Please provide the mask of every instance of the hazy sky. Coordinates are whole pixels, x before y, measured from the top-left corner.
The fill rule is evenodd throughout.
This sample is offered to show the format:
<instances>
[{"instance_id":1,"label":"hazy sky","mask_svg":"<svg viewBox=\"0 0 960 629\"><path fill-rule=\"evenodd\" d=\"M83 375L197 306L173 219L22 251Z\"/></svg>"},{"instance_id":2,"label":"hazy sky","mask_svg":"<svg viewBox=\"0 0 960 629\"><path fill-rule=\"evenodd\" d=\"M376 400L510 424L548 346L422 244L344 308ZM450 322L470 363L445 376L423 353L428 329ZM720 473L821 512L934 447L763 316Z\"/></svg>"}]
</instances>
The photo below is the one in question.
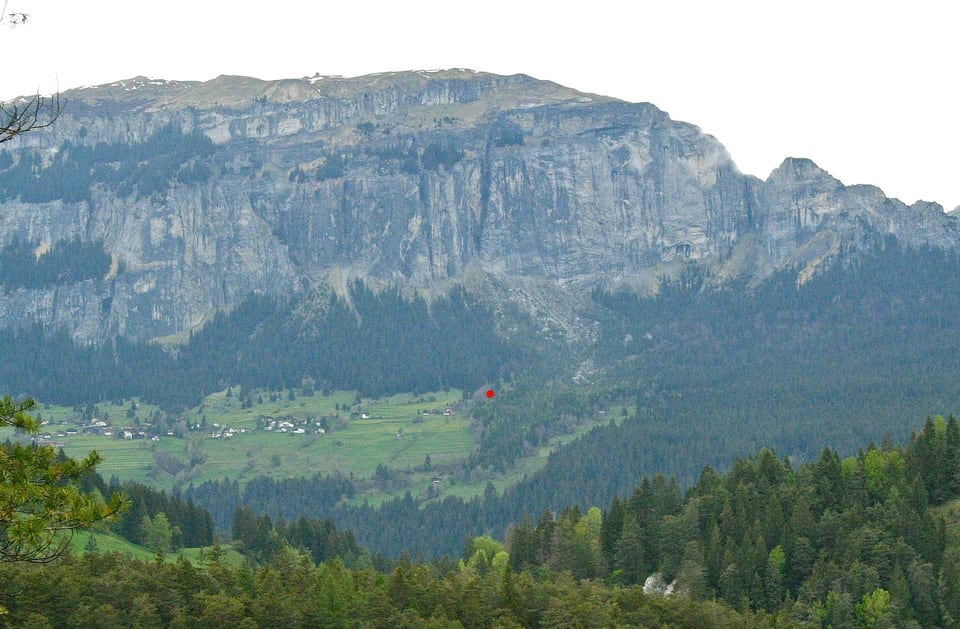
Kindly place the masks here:
<instances>
[{"instance_id":1,"label":"hazy sky","mask_svg":"<svg viewBox=\"0 0 960 629\"><path fill-rule=\"evenodd\" d=\"M786 156L809 157L847 184L870 183L908 203L921 199L939 202L949 210L960 204L960 107L958 101L960 2L914 0L910 3L879 0L727 1L539 2L488 0L483 2L334 0L325 2L220 0L8 0L8 9L30 13L30 23L12 29L0 24L0 54L4 60L0 98L108 82L141 74L157 78L206 80L221 74L240 74L271 79L320 74L362 75L379 71L460 67L506 74L520 73L635 102L650 101L675 118L696 124L725 144L741 171L765 178Z\"/></svg>"}]
</instances>

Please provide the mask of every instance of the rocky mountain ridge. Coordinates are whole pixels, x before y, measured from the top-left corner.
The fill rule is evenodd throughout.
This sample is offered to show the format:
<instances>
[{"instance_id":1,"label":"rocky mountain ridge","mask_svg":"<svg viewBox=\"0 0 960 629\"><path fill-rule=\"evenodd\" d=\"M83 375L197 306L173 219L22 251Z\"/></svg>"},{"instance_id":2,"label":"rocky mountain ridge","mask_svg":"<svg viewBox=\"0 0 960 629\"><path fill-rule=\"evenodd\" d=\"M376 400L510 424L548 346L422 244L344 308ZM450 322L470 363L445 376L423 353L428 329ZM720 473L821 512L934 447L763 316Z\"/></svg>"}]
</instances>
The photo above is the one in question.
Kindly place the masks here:
<instances>
[{"instance_id":1,"label":"rocky mountain ridge","mask_svg":"<svg viewBox=\"0 0 960 629\"><path fill-rule=\"evenodd\" d=\"M67 107L54 127L7 144L11 159L1 174L19 171L43 181L44 173L70 173L72 183L62 193L43 188L28 199L22 178L0 187L0 243L37 242L39 253L63 240L101 241L115 263L105 276L65 285L7 290L0 298L0 313L5 325L41 324L69 329L79 342L102 342L118 335L144 340L181 334L202 324L214 311L230 308L251 292L283 295L324 283L341 289L350 277L430 294L461 282L497 301L513 301L553 330L575 336L589 330L579 322L586 294L596 285L654 290L658 279L693 259L711 267L717 280L758 280L785 266L798 266L803 280L825 260L889 233L906 243L960 246L958 220L933 203L904 204L869 186L845 186L808 160L789 158L764 181L740 173L720 142L692 125L676 121L651 104L633 104L577 91L522 75L502 76L463 70L263 81L244 77L222 77L201 83L138 78L63 93ZM210 144L194 155L176 153L181 138ZM171 151L136 151L150 141Z\"/></svg>"}]
</instances>

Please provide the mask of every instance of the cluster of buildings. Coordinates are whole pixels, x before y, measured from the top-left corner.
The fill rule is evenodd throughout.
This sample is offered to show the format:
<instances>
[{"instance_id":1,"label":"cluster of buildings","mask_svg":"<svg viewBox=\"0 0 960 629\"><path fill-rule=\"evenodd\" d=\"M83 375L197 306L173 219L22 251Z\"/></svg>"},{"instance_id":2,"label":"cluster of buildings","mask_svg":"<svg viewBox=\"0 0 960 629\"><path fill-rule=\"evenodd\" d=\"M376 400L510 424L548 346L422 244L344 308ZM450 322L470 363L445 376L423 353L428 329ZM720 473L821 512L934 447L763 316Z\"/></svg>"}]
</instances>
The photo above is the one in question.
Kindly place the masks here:
<instances>
[{"instance_id":1,"label":"cluster of buildings","mask_svg":"<svg viewBox=\"0 0 960 629\"><path fill-rule=\"evenodd\" d=\"M319 426L312 426L310 420L301 420L292 416L274 417L261 415L257 419L257 425L263 430L297 435L310 434L322 435L326 433L325 429Z\"/></svg>"},{"instance_id":2,"label":"cluster of buildings","mask_svg":"<svg viewBox=\"0 0 960 629\"><path fill-rule=\"evenodd\" d=\"M41 445L64 446L62 442L57 440L81 434L108 437L124 440L142 440L159 441L161 437L161 430L157 430L152 422L148 421L135 426L114 427L102 418L93 418L88 423L75 428L69 428L55 433L47 431L34 436L33 441ZM326 422L335 418L323 418L317 421L311 418L301 419L291 415L277 417L261 415L256 420L258 430L296 435L322 435L327 433ZM214 439L227 439L250 432L247 428L229 427L216 423L208 424L190 424L189 431L201 432ZM452 408L417 410L417 416L430 415L450 416L455 413ZM352 412L351 419L371 419L370 415L365 412ZM166 431L167 437L177 437L176 432ZM396 435L397 439L403 439L402 428ZM413 423L421 423L421 419L415 419Z\"/></svg>"},{"instance_id":3,"label":"cluster of buildings","mask_svg":"<svg viewBox=\"0 0 960 629\"><path fill-rule=\"evenodd\" d=\"M219 438L228 439L240 434L246 434L249 430L245 428L225 427L218 423L211 424L212 430L206 434L209 437L215 439Z\"/></svg>"},{"instance_id":4,"label":"cluster of buildings","mask_svg":"<svg viewBox=\"0 0 960 629\"><path fill-rule=\"evenodd\" d=\"M137 440L148 439L152 441L159 441L161 437L151 422L146 422L138 427L126 426L118 428L113 426L105 420L98 418L93 418L86 424L75 427L65 428L56 432L44 431L32 437L32 442L41 445L49 445L55 447L61 447L66 444L59 440L80 435L89 436L100 436L126 440ZM167 431L167 436L175 436L175 432ZM42 425L49 426L49 422L43 421Z\"/></svg>"}]
</instances>

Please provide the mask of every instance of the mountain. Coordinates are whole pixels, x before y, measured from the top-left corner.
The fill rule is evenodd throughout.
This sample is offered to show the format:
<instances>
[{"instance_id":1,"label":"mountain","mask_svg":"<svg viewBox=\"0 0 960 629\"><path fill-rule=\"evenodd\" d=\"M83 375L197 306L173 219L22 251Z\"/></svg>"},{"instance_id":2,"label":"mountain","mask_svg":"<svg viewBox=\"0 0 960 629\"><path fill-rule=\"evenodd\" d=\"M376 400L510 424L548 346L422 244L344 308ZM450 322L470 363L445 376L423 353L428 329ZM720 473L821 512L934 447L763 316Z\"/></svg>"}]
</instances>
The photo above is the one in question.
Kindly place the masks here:
<instances>
[{"instance_id":1,"label":"mountain","mask_svg":"<svg viewBox=\"0 0 960 629\"><path fill-rule=\"evenodd\" d=\"M462 459L444 462L425 492L367 504L344 504L341 477L326 477L332 498L309 505L301 499L308 480L289 479L288 490L243 494L254 512L333 517L375 552L455 553L466 532L503 534L508 525L549 510L607 504L648 474L663 472L693 487L705 464L718 467L765 444L794 464L815 460L826 444L848 455L868 441L904 441L920 417L960 409L960 216L928 202L907 206L870 186L846 186L806 159L788 158L764 180L741 174L719 141L649 105L627 103L530 78L449 70L273 81L224 76L201 84L139 78L65 92L66 109L54 127L5 143L0 157L0 341L14 358L0 362L0 390L95 412L98 401L120 408L157 404L149 419L157 431L182 435L205 416L202 400L213 391L233 391L242 405L278 392L352 390L359 398L460 388L473 440ZM225 527L240 502L235 473L228 481L185 488ZM192 438L165 448L181 455L193 479L213 470ZM375 474L401 480L413 472L384 459ZM496 386L496 398L468 394ZM534 460L552 452L538 472Z\"/></svg>"},{"instance_id":2,"label":"mountain","mask_svg":"<svg viewBox=\"0 0 960 629\"><path fill-rule=\"evenodd\" d=\"M11 141L0 157L0 260L0 314L6 327L40 322L49 329L65 328L78 343L101 343L118 336L136 340L180 337L254 293L280 297L325 284L345 295L351 278L432 297L459 283L498 306L510 303L568 339L590 338L588 291L598 286L654 292L661 276L676 276L689 260L711 269L712 282L758 282L781 269L797 267L803 282L826 260L851 254L891 233L903 244L930 244L955 250L960 244L957 218L933 203L904 204L869 186L845 186L808 160L789 158L764 181L740 173L720 142L692 125L675 121L651 104L634 104L578 91L522 75L501 76L464 69L269 81L225 75L203 83L138 78L64 92L66 108L53 128ZM71 273L44 274L42 260L54 254ZM9 273L36 265L27 278Z\"/></svg>"}]
</instances>

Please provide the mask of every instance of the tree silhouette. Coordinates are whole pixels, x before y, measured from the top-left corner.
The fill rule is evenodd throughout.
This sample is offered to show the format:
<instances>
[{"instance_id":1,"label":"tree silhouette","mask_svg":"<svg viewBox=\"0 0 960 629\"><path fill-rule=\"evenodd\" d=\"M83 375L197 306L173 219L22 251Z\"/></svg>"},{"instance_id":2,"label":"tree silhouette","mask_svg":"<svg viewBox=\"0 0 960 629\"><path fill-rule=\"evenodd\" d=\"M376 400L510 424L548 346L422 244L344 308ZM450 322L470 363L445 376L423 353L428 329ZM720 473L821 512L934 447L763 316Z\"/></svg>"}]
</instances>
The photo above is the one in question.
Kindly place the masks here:
<instances>
[{"instance_id":1,"label":"tree silhouette","mask_svg":"<svg viewBox=\"0 0 960 629\"><path fill-rule=\"evenodd\" d=\"M62 104L58 93L50 97L43 97L38 92L35 96L6 103L0 103L0 144L30 131L44 128L53 124L62 112ZM5 0L0 11L0 24L7 23L13 27L25 24L29 18L28 14L16 11L8 11L8 1Z\"/></svg>"}]
</instances>

